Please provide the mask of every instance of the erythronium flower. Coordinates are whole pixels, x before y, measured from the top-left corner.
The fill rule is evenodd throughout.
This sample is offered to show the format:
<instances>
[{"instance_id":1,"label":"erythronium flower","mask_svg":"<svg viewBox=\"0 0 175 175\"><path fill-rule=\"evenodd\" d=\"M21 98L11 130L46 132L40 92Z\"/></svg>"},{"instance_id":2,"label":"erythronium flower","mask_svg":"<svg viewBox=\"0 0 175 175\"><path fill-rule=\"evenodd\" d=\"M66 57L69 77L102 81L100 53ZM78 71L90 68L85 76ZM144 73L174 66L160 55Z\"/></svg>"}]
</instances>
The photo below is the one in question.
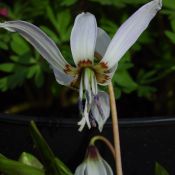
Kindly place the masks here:
<instances>
[{"instance_id":1,"label":"erythronium flower","mask_svg":"<svg viewBox=\"0 0 175 175\"><path fill-rule=\"evenodd\" d=\"M78 123L80 126L80 132L84 127L86 123L89 128L98 124L99 131L101 131L105 122L109 116L110 111L108 95L104 92L98 92L97 84L102 85L107 85L111 80L120 59L135 42L141 34L147 27L150 22L156 14L161 8L162 4L162 0L153 0L143 6L132 15L118 30L111 41L110 38L102 29L97 27L96 20L93 14L87 13L82 13L77 16L71 33L70 43L73 59L75 63L75 67L70 65L64 58L54 42L44 33L37 27L27 22L21 21L11 21L0 23L0 27L8 30L12 32L17 32L33 45L38 51L50 64L53 69L57 82L60 84L73 87L79 89L80 111L82 115L82 120ZM94 62L94 57L101 59L98 63ZM83 100L85 97L85 103Z\"/></svg>"},{"instance_id":2,"label":"erythronium flower","mask_svg":"<svg viewBox=\"0 0 175 175\"><path fill-rule=\"evenodd\" d=\"M102 158L98 150L94 145L90 145L87 150L86 156L84 161L79 165L75 171L75 174L73 175L113 175L112 169L111 168L107 162Z\"/></svg>"}]
</instances>

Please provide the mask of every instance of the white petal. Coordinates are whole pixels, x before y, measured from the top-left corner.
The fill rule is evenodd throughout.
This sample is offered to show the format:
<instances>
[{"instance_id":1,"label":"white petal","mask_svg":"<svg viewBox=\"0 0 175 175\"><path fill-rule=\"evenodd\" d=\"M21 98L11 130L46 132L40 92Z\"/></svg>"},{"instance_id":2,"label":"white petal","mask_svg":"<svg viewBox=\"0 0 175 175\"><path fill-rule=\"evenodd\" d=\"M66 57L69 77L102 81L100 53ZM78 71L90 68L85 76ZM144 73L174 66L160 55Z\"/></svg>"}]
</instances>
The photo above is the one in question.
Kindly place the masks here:
<instances>
[{"instance_id":1,"label":"white petal","mask_svg":"<svg viewBox=\"0 0 175 175\"><path fill-rule=\"evenodd\" d=\"M68 64L64 59L58 48L54 42L43 32L37 27L34 25L30 23L24 21L20 21L20 20L18 21L9 21L4 23L0 23L0 27L3 28L4 28L12 32L16 32L18 33L26 39L29 43L33 45L38 52L51 64L51 66L58 69L59 69L62 73L65 65L66 64Z\"/></svg>"},{"instance_id":2,"label":"white petal","mask_svg":"<svg viewBox=\"0 0 175 175\"><path fill-rule=\"evenodd\" d=\"M75 174L73 175L82 175L86 173L84 173L86 168L86 163L84 162L78 166L75 171Z\"/></svg>"},{"instance_id":3,"label":"white petal","mask_svg":"<svg viewBox=\"0 0 175 175\"><path fill-rule=\"evenodd\" d=\"M107 162L103 159L102 160L102 161L104 165L106 172L107 175L113 175L113 172L111 168Z\"/></svg>"},{"instance_id":4,"label":"white petal","mask_svg":"<svg viewBox=\"0 0 175 175\"><path fill-rule=\"evenodd\" d=\"M111 42L108 47L103 59L101 61L107 62L109 67L110 68L118 62L119 60L126 52L135 42L141 34L148 26L150 22L156 14L161 8L162 4L162 1L160 0L154 0L148 3L143 6L132 15L119 29L113 38Z\"/></svg>"},{"instance_id":5,"label":"white petal","mask_svg":"<svg viewBox=\"0 0 175 175\"><path fill-rule=\"evenodd\" d=\"M106 121L109 117L110 113L110 110L109 97L107 93L101 91L101 92L98 93L97 98L99 99L94 99L94 101L91 108L91 113L94 118L98 124L99 131L101 132Z\"/></svg>"},{"instance_id":6,"label":"white petal","mask_svg":"<svg viewBox=\"0 0 175 175\"><path fill-rule=\"evenodd\" d=\"M69 86L74 79L75 78L71 76L67 74L66 74L58 69L54 68L53 67L53 71L57 82L62 85Z\"/></svg>"},{"instance_id":7,"label":"white petal","mask_svg":"<svg viewBox=\"0 0 175 175\"><path fill-rule=\"evenodd\" d=\"M107 33L102 29L98 27L98 32L97 39L96 43L95 52L98 54L102 57L103 57L109 44L111 40L111 39Z\"/></svg>"},{"instance_id":8,"label":"white petal","mask_svg":"<svg viewBox=\"0 0 175 175\"><path fill-rule=\"evenodd\" d=\"M74 25L72 29L70 42L71 46L71 49L74 61L76 65L78 64L80 60L86 60L88 59L92 61L94 60L94 54L96 41L97 35L97 26L95 16L89 13L81 13L76 17Z\"/></svg>"},{"instance_id":9,"label":"white petal","mask_svg":"<svg viewBox=\"0 0 175 175\"><path fill-rule=\"evenodd\" d=\"M97 160L91 161L93 160L88 160L87 163L87 170L86 168L87 172L87 175L107 175L105 169L105 168L102 161L101 160Z\"/></svg>"}]
</instances>

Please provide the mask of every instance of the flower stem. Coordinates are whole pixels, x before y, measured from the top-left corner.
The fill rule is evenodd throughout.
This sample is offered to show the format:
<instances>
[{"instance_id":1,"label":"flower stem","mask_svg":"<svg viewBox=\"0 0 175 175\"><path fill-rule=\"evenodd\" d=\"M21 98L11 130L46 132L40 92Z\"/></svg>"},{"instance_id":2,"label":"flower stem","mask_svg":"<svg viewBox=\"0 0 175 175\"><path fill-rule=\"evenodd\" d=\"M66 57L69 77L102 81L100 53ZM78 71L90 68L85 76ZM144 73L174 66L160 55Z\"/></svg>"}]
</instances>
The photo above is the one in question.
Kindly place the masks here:
<instances>
[{"instance_id":1,"label":"flower stem","mask_svg":"<svg viewBox=\"0 0 175 175\"><path fill-rule=\"evenodd\" d=\"M121 154L120 145L119 132L118 121L116 105L114 91L113 87L112 82L108 85L110 100L111 112L112 116L112 120L113 136L114 141L115 155L115 161L116 171L116 175L120 175L124 174L122 173L122 169Z\"/></svg>"},{"instance_id":2,"label":"flower stem","mask_svg":"<svg viewBox=\"0 0 175 175\"><path fill-rule=\"evenodd\" d=\"M103 141L108 147L110 150L115 160L115 150L113 146L110 141L106 138L102 136L98 135L96 136L94 136L90 141L90 145L94 145L97 140Z\"/></svg>"}]
</instances>

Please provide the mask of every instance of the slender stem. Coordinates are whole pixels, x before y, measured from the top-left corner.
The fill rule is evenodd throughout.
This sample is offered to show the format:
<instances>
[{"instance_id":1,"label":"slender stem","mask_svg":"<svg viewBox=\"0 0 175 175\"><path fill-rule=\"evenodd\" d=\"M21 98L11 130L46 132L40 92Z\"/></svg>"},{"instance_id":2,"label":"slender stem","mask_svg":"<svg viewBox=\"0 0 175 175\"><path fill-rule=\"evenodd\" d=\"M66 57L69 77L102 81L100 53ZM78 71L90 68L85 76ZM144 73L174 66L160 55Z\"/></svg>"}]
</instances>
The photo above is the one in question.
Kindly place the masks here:
<instances>
[{"instance_id":1,"label":"slender stem","mask_svg":"<svg viewBox=\"0 0 175 175\"><path fill-rule=\"evenodd\" d=\"M94 136L90 141L90 145L94 145L96 141L100 140L101 141L102 141L107 145L111 152L115 160L115 150L113 146L110 141L106 138L102 136L98 135L96 136Z\"/></svg>"},{"instance_id":2,"label":"slender stem","mask_svg":"<svg viewBox=\"0 0 175 175\"><path fill-rule=\"evenodd\" d=\"M115 155L115 161L116 171L116 175L120 175L124 174L122 173L122 169L121 154L120 145L119 132L118 121L116 105L114 91L112 83L112 81L108 86L110 98L110 104L111 108L112 120L113 136L114 141Z\"/></svg>"}]
</instances>

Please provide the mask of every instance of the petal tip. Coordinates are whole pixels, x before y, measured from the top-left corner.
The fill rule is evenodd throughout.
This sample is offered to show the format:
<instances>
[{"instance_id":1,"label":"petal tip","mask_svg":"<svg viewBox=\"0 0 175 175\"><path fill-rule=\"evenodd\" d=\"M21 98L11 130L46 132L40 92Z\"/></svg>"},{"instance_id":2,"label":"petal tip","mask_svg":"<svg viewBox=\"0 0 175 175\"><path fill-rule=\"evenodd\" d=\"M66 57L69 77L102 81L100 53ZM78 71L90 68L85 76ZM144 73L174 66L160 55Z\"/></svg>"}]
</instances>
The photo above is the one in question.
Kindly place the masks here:
<instances>
[{"instance_id":1,"label":"petal tip","mask_svg":"<svg viewBox=\"0 0 175 175\"><path fill-rule=\"evenodd\" d=\"M154 0L158 5L158 9L159 11L162 7L162 0Z\"/></svg>"}]
</instances>

